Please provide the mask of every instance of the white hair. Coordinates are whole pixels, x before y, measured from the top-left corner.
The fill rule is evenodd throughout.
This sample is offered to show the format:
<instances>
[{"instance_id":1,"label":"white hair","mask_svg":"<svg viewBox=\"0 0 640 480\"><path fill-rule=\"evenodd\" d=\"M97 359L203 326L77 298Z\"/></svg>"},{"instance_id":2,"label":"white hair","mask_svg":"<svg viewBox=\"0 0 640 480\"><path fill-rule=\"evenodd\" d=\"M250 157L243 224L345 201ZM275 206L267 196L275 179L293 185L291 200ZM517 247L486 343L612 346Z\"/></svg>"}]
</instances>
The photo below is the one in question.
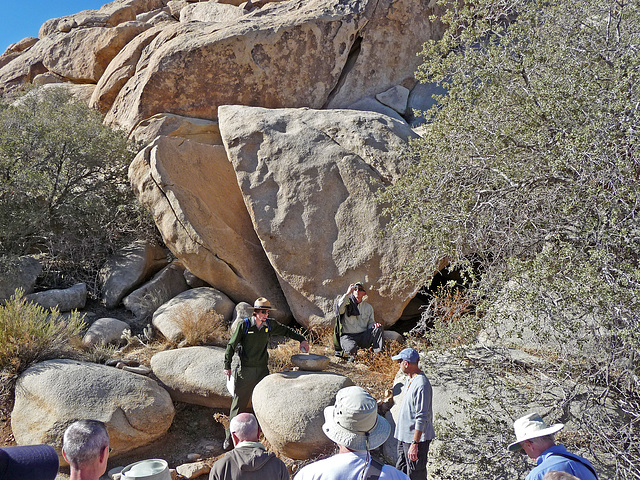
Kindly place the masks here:
<instances>
[{"instance_id":1,"label":"white hair","mask_svg":"<svg viewBox=\"0 0 640 480\"><path fill-rule=\"evenodd\" d=\"M74 468L78 468L83 465L98 458L105 448L109 446L109 437L104 423L94 420L79 420L68 426L63 435L63 449L67 459Z\"/></svg>"},{"instance_id":2,"label":"white hair","mask_svg":"<svg viewBox=\"0 0 640 480\"><path fill-rule=\"evenodd\" d=\"M240 441L254 441L258 439L259 435L259 427L256 419L253 414L245 413L241 413L233 418L230 422L229 428L231 433L235 433L239 440Z\"/></svg>"}]
</instances>

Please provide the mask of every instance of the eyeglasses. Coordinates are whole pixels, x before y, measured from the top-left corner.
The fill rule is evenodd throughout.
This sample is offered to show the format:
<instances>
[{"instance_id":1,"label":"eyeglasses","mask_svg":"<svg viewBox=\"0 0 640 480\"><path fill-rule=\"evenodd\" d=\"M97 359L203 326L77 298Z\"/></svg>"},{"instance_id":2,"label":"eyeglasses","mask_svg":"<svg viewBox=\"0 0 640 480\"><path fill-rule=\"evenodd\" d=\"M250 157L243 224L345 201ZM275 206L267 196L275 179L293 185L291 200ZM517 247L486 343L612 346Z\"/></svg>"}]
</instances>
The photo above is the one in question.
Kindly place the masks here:
<instances>
[{"instance_id":1,"label":"eyeglasses","mask_svg":"<svg viewBox=\"0 0 640 480\"><path fill-rule=\"evenodd\" d=\"M268 313L268 310L266 309L255 309L254 312L260 314L264 314Z\"/></svg>"},{"instance_id":2,"label":"eyeglasses","mask_svg":"<svg viewBox=\"0 0 640 480\"><path fill-rule=\"evenodd\" d=\"M355 291L361 291L366 293L366 290L364 288L357 286L356 288L355 286Z\"/></svg>"}]
</instances>

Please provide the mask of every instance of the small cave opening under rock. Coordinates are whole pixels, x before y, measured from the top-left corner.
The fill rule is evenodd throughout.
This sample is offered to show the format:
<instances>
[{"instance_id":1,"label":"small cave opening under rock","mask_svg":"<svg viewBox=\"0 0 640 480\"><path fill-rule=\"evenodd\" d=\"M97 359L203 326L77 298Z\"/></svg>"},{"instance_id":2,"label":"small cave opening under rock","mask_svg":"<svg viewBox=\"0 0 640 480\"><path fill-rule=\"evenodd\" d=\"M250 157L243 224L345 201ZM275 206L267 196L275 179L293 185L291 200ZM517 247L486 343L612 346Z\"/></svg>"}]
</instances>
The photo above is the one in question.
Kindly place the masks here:
<instances>
[{"instance_id":1,"label":"small cave opening under rock","mask_svg":"<svg viewBox=\"0 0 640 480\"><path fill-rule=\"evenodd\" d=\"M446 267L434 275L432 282L429 286L425 286L412 298L403 311L402 315L394 325L392 329L404 335L420 335L433 328L433 318L423 318L423 315L427 310L440 289L451 283L458 289L463 289L467 288L463 278L463 273L458 269L451 269Z\"/></svg>"}]
</instances>

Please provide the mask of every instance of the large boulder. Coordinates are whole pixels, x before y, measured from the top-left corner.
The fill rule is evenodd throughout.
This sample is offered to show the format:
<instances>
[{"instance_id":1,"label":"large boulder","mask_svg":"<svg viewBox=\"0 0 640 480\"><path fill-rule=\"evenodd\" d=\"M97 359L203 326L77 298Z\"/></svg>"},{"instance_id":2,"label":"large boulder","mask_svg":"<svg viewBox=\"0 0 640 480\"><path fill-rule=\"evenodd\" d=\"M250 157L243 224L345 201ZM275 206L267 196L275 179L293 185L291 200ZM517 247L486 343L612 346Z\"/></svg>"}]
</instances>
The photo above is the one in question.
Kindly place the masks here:
<instances>
[{"instance_id":1,"label":"large boulder","mask_svg":"<svg viewBox=\"0 0 640 480\"><path fill-rule=\"evenodd\" d=\"M100 78L111 61L122 48L132 39L150 27L149 25L133 21L124 23L112 28L96 27L76 29L60 37L58 41L43 55L42 62L47 69L72 81L83 83L96 83Z\"/></svg>"},{"instance_id":2,"label":"large boulder","mask_svg":"<svg viewBox=\"0 0 640 480\"><path fill-rule=\"evenodd\" d=\"M265 436L273 448L290 458L304 460L315 457L331 448L333 444L325 435L321 428L324 422L324 408L334 403L336 393L342 388L353 385L349 378L335 373L325 372L307 372L299 371L272 374L266 377L255 387L252 397L253 409Z\"/></svg>"},{"instance_id":3,"label":"large boulder","mask_svg":"<svg viewBox=\"0 0 640 480\"><path fill-rule=\"evenodd\" d=\"M221 134L256 231L274 269L295 319L302 325L329 324L333 321L333 303L338 294L342 294L349 283L359 280L364 283L377 320L388 326L394 324L416 291L416 287L396 277L413 253L413 247L404 239L381 235L386 221L376 197L381 188L393 182L408 167L401 154L409 139L417 136L406 123L376 113L341 110L271 109L237 106L222 106L219 110Z\"/></svg>"},{"instance_id":4,"label":"large boulder","mask_svg":"<svg viewBox=\"0 0 640 480\"><path fill-rule=\"evenodd\" d=\"M151 367L154 374L171 395L175 401L215 408L228 409L231 405L232 398L226 386L226 379L223 372L225 348L215 347L196 346L164 351L155 354L151 359ZM236 369L238 363L238 359L235 355L231 368Z\"/></svg>"},{"instance_id":5,"label":"large boulder","mask_svg":"<svg viewBox=\"0 0 640 480\"><path fill-rule=\"evenodd\" d=\"M99 80L94 91L90 101L90 106L104 113L110 108L117 94L122 87L135 72L136 65L144 48L161 32L162 27L157 26L149 29L138 35L129 42L125 47L121 49L108 65Z\"/></svg>"},{"instance_id":6,"label":"large boulder","mask_svg":"<svg viewBox=\"0 0 640 480\"><path fill-rule=\"evenodd\" d=\"M272 107L299 106L322 107L338 83L354 43L360 38L359 32L367 22L376 4L370 0L292 0L285 2L272 4L243 16L231 23L189 22L188 27L177 27L158 36L151 45L147 55L141 58L135 74L121 90L105 120L129 130L142 120L161 112L211 119L217 118L217 107L227 103Z\"/></svg>"},{"instance_id":7,"label":"large boulder","mask_svg":"<svg viewBox=\"0 0 640 480\"><path fill-rule=\"evenodd\" d=\"M60 451L63 432L68 425L77 419L95 419L106 423L110 437L110 446L113 450L112 456L127 452L134 448L148 444L162 436L171 425L175 411L169 394L152 379L107 366L71 360L50 360L35 365L26 370L18 379L15 391L15 402L11 417L11 427L16 441L19 445L40 444L44 443L54 445Z\"/></svg>"},{"instance_id":8,"label":"large boulder","mask_svg":"<svg viewBox=\"0 0 640 480\"><path fill-rule=\"evenodd\" d=\"M231 322L235 304L223 293L213 288L205 287L200 287L185 291L158 308L153 316L152 323L166 338L173 342L178 342L185 336L184 329L189 327L190 322L213 326L210 316L217 313L223 316L225 322L220 325L225 326Z\"/></svg>"},{"instance_id":9,"label":"large boulder","mask_svg":"<svg viewBox=\"0 0 640 480\"><path fill-rule=\"evenodd\" d=\"M107 260L100 272L100 280L102 284L102 292L103 300L107 308L115 308L126 295L168 264L167 253L164 248L145 241L137 241L120 250Z\"/></svg>"},{"instance_id":10,"label":"large boulder","mask_svg":"<svg viewBox=\"0 0 640 480\"><path fill-rule=\"evenodd\" d=\"M185 20L196 19L205 21L183 23L184 27L161 35L138 65L136 73L122 89L107 116L107 122L117 124L129 130L142 120L160 112L166 112L215 120L217 107L226 103L271 107L343 108L361 98L382 92L412 77L421 60L417 54L426 40L441 38L444 26L432 17L440 15L443 9L430 0L292 0L266 6L234 19L209 13L214 9L218 12L229 5L218 5L213 2L189 4L182 2L174 14ZM167 90L174 91L174 95L164 95Z\"/></svg>"},{"instance_id":11,"label":"large boulder","mask_svg":"<svg viewBox=\"0 0 640 480\"><path fill-rule=\"evenodd\" d=\"M85 307L87 295L87 287L85 283L80 283L65 289L53 289L30 294L25 296L27 300L37 304L44 308L49 309L57 308L60 312L67 312L73 310L81 309Z\"/></svg>"},{"instance_id":12,"label":"large boulder","mask_svg":"<svg viewBox=\"0 0 640 480\"><path fill-rule=\"evenodd\" d=\"M91 9L82 11L74 14L47 20L40 28L38 37L43 38L56 32L68 32L75 28L95 26L106 27L112 27L128 21L135 20L137 15L142 13L151 11L162 8L166 0L115 0L104 5L98 10Z\"/></svg>"},{"instance_id":13,"label":"large boulder","mask_svg":"<svg viewBox=\"0 0 640 480\"><path fill-rule=\"evenodd\" d=\"M253 304L255 298L266 296L278 310L276 317L279 321L290 322L290 313L274 272L255 233L234 173L223 146L219 145L206 145L176 137L159 137L136 156L129 169L129 177L138 198L151 212L166 244L191 272L228 296L236 302L245 301Z\"/></svg>"},{"instance_id":14,"label":"large boulder","mask_svg":"<svg viewBox=\"0 0 640 480\"><path fill-rule=\"evenodd\" d=\"M31 82L38 75L49 71L43 64L43 59L49 50L53 49L57 43L66 34L60 33L56 33L44 38L43 38L26 51L19 55L8 54L11 59L0 67L0 93L8 91L25 83Z\"/></svg>"},{"instance_id":15,"label":"large boulder","mask_svg":"<svg viewBox=\"0 0 640 480\"><path fill-rule=\"evenodd\" d=\"M139 319L145 319L156 311L160 306L181 293L189 289L184 276L184 266L179 262L173 262L158 272L153 278L124 298L122 303Z\"/></svg>"},{"instance_id":16,"label":"large boulder","mask_svg":"<svg viewBox=\"0 0 640 480\"><path fill-rule=\"evenodd\" d=\"M0 277L0 303L10 298L15 293L16 289L22 289L24 294L28 294L33 291L37 278L42 270L42 266L38 260L29 256L22 256L10 262Z\"/></svg>"}]
</instances>

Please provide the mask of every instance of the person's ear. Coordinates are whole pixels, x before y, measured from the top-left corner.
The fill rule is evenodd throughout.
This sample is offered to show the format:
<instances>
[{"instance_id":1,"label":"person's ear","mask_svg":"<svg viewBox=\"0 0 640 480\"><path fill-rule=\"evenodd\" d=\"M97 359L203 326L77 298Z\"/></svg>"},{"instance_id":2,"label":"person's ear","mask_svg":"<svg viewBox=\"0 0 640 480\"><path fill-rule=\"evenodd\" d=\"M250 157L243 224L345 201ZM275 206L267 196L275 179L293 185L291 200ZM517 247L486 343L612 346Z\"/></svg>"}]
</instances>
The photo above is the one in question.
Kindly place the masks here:
<instances>
[{"instance_id":1,"label":"person's ear","mask_svg":"<svg viewBox=\"0 0 640 480\"><path fill-rule=\"evenodd\" d=\"M62 455L66 462L70 464L70 463L64 450L64 446L61 451L62 453Z\"/></svg>"},{"instance_id":2,"label":"person's ear","mask_svg":"<svg viewBox=\"0 0 640 480\"><path fill-rule=\"evenodd\" d=\"M231 434L234 446L241 442L240 441L236 434L232 432Z\"/></svg>"},{"instance_id":3,"label":"person's ear","mask_svg":"<svg viewBox=\"0 0 640 480\"><path fill-rule=\"evenodd\" d=\"M104 447L99 457L100 463L103 463L107 461L110 450L110 448L108 445Z\"/></svg>"}]
</instances>

